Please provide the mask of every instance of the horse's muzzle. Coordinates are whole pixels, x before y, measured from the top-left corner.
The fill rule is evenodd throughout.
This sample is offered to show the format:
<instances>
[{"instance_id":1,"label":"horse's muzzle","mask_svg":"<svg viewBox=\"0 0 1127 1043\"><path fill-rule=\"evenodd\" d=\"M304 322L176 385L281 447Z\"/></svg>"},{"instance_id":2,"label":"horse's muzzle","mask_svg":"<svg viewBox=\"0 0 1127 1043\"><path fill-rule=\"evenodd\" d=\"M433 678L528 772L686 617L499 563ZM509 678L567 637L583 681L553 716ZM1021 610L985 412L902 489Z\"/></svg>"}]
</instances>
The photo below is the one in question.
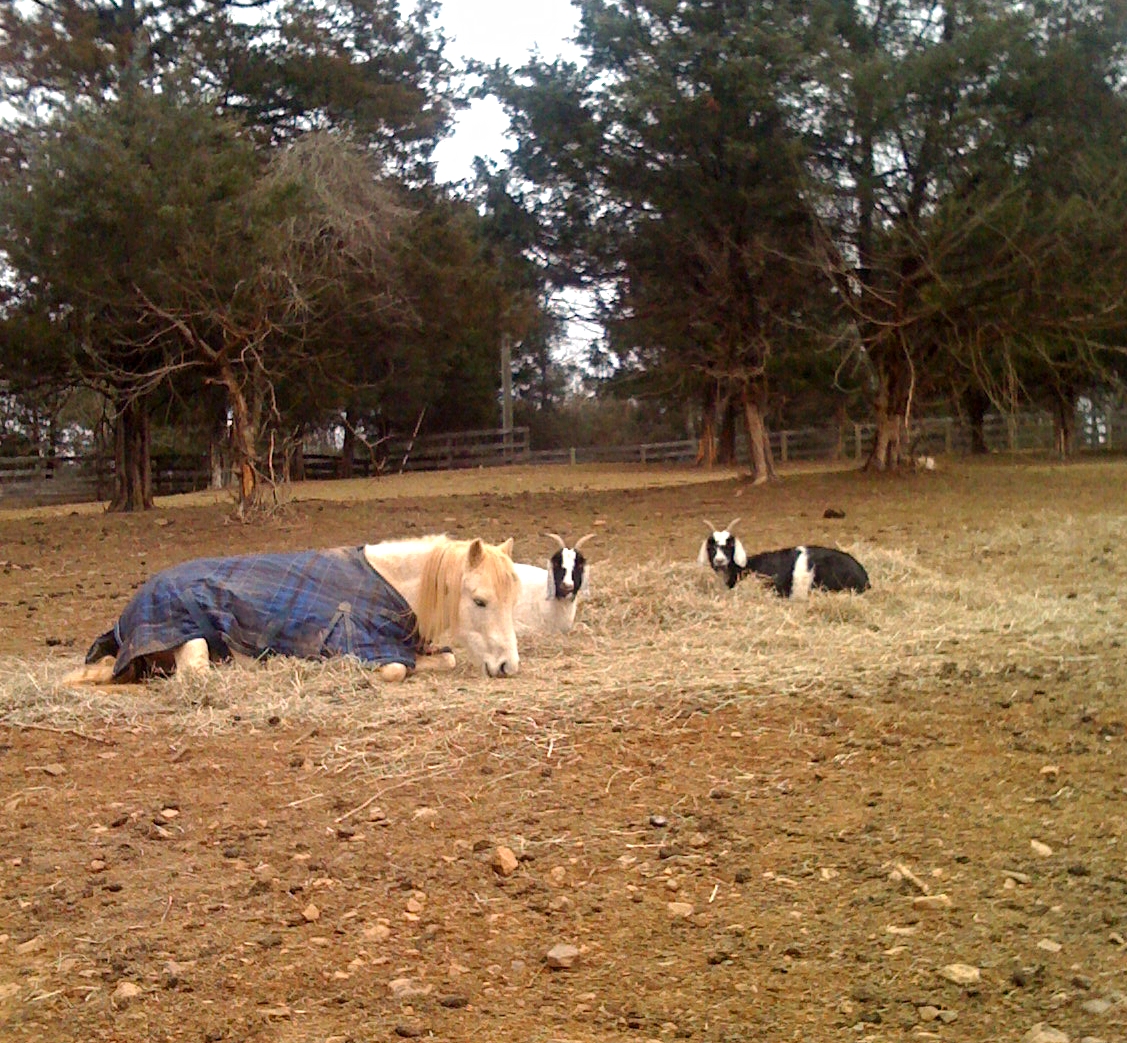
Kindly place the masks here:
<instances>
[{"instance_id":1,"label":"horse's muzzle","mask_svg":"<svg viewBox=\"0 0 1127 1043\"><path fill-rule=\"evenodd\" d=\"M485 671L488 676L492 678L512 676L519 672L519 660L504 660L495 666L488 663L484 664Z\"/></svg>"}]
</instances>

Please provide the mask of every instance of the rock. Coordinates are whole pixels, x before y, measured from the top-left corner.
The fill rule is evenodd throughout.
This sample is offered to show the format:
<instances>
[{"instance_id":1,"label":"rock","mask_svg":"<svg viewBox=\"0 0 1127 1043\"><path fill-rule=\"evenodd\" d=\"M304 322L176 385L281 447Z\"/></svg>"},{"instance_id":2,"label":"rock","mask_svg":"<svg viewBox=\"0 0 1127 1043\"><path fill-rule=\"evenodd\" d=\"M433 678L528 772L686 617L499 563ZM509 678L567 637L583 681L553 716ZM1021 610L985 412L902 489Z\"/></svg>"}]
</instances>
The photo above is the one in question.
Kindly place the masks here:
<instances>
[{"instance_id":1,"label":"rock","mask_svg":"<svg viewBox=\"0 0 1127 1043\"><path fill-rule=\"evenodd\" d=\"M1065 1033L1042 1022L1038 1022L1022 1038L1022 1043L1070 1043L1070 1037Z\"/></svg>"},{"instance_id":2,"label":"rock","mask_svg":"<svg viewBox=\"0 0 1127 1043\"><path fill-rule=\"evenodd\" d=\"M389 990L395 999L402 1000L429 995L433 988L431 984L424 984L415 979L407 978L397 978L388 983Z\"/></svg>"},{"instance_id":3,"label":"rock","mask_svg":"<svg viewBox=\"0 0 1127 1043\"><path fill-rule=\"evenodd\" d=\"M416 1020L398 1022L394 1027L394 1031L397 1036L404 1038L418 1038L424 1035L426 1030L422 1023Z\"/></svg>"},{"instance_id":4,"label":"rock","mask_svg":"<svg viewBox=\"0 0 1127 1043\"><path fill-rule=\"evenodd\" d=\"M105 871L107 864L104 859L96 858L90 861L87 867L89 871L95 873Z\"/></svg>"},{"instance_id":5,"label":"rock","mask_svg":"<svg viewBox=\"0 0 1127 1043\"><path fill-rule=\"evenodd\" d=\"M15 946L15 952L20 955L30 954L38 951L45 945L42 936L36 936L26 941L18 944Z\"/></svg>"},{"instance_id":6,"label":"rock","mask_svg":"<svg viewBox=\"0 0 1127 1043\"><path fill-rule=\"evenodd\" d=\"M1112 1008L1112 1003L1106 999L1090 999L1085 1001L1081 1005L1081 1009L1089 1014L1100 1016L1109 1012Z\"/></svg>"},{"instance_id":7,"label":"rock","mask_svg":"<svg viewBox=\"0 0 1127 1043\"><path fill-rule=\"evenodd\" d=\"M304 921L308 923L315 922L320 919L321 913L319 909L315 904L311 902L303 909L301 914Z\"/></svg>"},{"instance_id":8,"label":"rock","mask_svg":"<svg viewBox=\"0 0 1127 1043\"><path fill-rule=\"evenodd\" d=\"M913 908L923 912L939 912L953 908L953 903L946 893L931 895L920 895L913 898Z\"/></svg>"},{"instance_id":9,"label":"rock","mask_svg":"<svg viewBox=\"0 0 1127 1043\"><path fill-rule=\"evenodd\" d=\"M438 997L438 1002L440 1006L450 1009L461 1009L469 1006L469 997L462 994L450 994Z\"/></svg>"},{"instance_id":10,"label":"rock","mask_svg":"<svg viewBox=\"0 0 1127 1043\"><path fill-rule=\"evenodd\" d=\"M655 814L650 816L649 823L652 827L659 828L664 828L669 822L665 816Z\"/></svg>"},{"instance_id":11,"label":"rock","mask_svg":"<svg viewBox=\"0 0 1127 1043\"><path fill-rule=\"evenodd\" d=\"M494 851L491 862L492 869L501 877L507 877L513 874L518 867L519 863L514 853L510 848L503 846L498 846Z\"/></svg>"},{"instance_id":12,"label":"rock","mask_svg":"<svg viewBox=\"0 0 1127 1043\"><path fill-rule=\"evenodd\" d=\"M383 924L376 924L364 928L362 934L365 939L380 942L386 941L391 935L391 931L390 926Z\"/></svg>"},{"instance_id":13,"label":"rock","mask_svg":"<svg viewBox=\"0 0 1127 1043\"><path fill-rule=\"evenodd\" d=\"M546 953L546 962L551 969L570 969L579 958L579 950L576 946L566 943L557 943Z\"/></svg>"},{"instance_id":14,"label":"rock","mask_svg":"<svg viewBox=\"0 0 1127 1043\"><path fill-rule=\"evenodd\" d=\"M940 1010L938 1016L939 1020L944 1024L950 1024L957 1020L958 1016L957 1011L949 1010Z\"/></svg>"},{"instance_id":15,"label":"rock","mask_svg":"<svg viewBox=\"0 0 1127 1043\"><path fill-rule=\"evenodd\" d=\"M1037 948L1050 953L1057 953L1061 951L1062 947L1061 943L1051 939L1041 939L1037 944Z\"/></svg>"},{"instance_id":16,"label":"rock","mask_svg":"<svg viewBox=\"0 0 1127 1043\"><path fill-rule=\"evenodd\" d=\"M704 833L696 832L690 837L689 842L690 847L699 848L707 846L709 842L708 838Z\"/></svg>"},{"instance_id":17,"label":"rock","mask_svg":"<svg viewBox=\"0 0 1127 1043\"><path fill-rule=\"evenodd\" d=\"M562 866L555 866L550 870L548 875L551 883L555 886L561 886L565 883L566 877L566 868Z\"/></svg>"},{"instance_id":18,"label":"rock","mask_svg":"<svg viewBox=\"0 0 1127 1043\"><path fill-rule=\"evenodd\" d=\"M180 815L180 811L176 808L172 807L164 807L160 812L160 816L167 821L172 821Z\"/></svg>"},{"instance_id":19,"label":"rock","mask_svg":"<svg viewBox=\"0 0 1127 1043\"><path fill-rule=\"evenodd\" d=\"M123 980L118 983L111 996L111 1001L118 1006L123 1006L142 995L142 989L133 982Z\"/></svg>"},{"instance_id":20,"label":"rock","mask_svg":"<svg viewBox=\"0 0 1127 1043\"><path fill-rule=\"evenodd\" d=\"M953 983L960 985L977 984L981 979L980 969L974 966L960 963L954 963L943 967L938 972L941 977Z\"/></svg>"},{"instance_id":21,"label":"rock","mask_svg":"<svg viewBox=\"0 0 1127 1043\"><path fill-rule=\"evenodd\" d=\"M408 912L415 914L421 913L424 908L424 902L420 900L417 897L413 896L406 902L406 908Z\"/></svg>"},{"instance_id":22,"label":"rock","mask_svg":"<svg viewBox=\"0 0 1127 1043\"><path fill-rule=\"evenodd\" d=\"M1053 849L1048 845L1035 839L1030 842L1032 852L1040 857L1050 857L1053 853Z\"/></svg>"},{"instance_id":23,"label":"rock","mask_svg":"<svg viewBox=\"0 0 1127 1043\"><path fill-rule=\"evenodd\" d=\"M438 810L430 807L419 807L413 814L414 820L421 822L434 822L438 817Z\"/></svg>"},{"instance_id":24,"label":"rock","mask_svg":"<svg viewBox=\"0 0 1127 1043\"><path fill-rule=\"evenodd\" d=\"M1027 874L1014 870L1007 869L1003 871L1006 879L1016 881L1014 882L1026 885L1031 884L1031 877Z\"/></svg>"},{"instance_id":25,"label":"rock","mask_svg":"<svg viewBox=\"0 0 1127 1043\"><path fill-rule=\"evenodd\" d=\"M669 915L676 919L687 918L693 915L694 911L694 906L688 902L682 902L672 901L667 903L667 908Z\"/></svg>"},{"instance_id":26,"label":"rock","mask_svg":"<svg viewBox=\"0 0 1127 1043\"><path fill-rule=\"evenodd\" d=\"M933 1022L940 1016L940 1009L932 1005L925 1005L917 1008L917 1014L922 1022Z\"/></svg>"},{"instance_id":27,"label":"rock","mask_svg":"<svg viewBox=\"0 0 1127 1043\"><path fill-rule=\"evenodd\" d=\"M1091 989L1094 983L1093 979L1087 975L1077 974L1071 978L1071 984L1075 987L1086 991Z\"/></svg>"},{"instance_id":28,"label":"rock","mask_svg":"<svg viewBox=\"0 0 1127 1043\"><path fill-rule=\"evenodd\" d=\"M845 511L837 508L827 507L823 514L823 519L844 519L846 516Z\"/></svg>"}]
</instances>

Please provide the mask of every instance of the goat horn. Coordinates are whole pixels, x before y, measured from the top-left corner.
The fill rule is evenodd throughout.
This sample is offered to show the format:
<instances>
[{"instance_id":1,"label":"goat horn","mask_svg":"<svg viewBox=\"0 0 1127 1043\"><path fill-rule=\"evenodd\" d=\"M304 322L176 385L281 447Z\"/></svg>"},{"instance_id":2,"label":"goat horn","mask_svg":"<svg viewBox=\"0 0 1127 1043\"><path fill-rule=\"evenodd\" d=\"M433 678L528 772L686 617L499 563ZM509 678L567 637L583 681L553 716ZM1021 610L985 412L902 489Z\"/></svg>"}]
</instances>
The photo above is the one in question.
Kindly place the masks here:
<instances>
[{"instance_id":1,"label":"goat horn","mask_svg":"<svg viewBox=\"0 0 1127 1043\"><path fill-rule=\"evenodd\" d=\"M727 527L727 531L732 531L736 525L741 519L738 517L730 521Z\"/></svg>"},{"instance_id":2,"label":"goat horn","mask_svg":"<svg viewBox=\"0 0 1127 1043\"><path fill-rule=\"evenodd\" d=\"M595 537L596 533L594 532L590 532L577 540L573 549L578 550L586 542Z\"/></svg>"},{"instance_id":3,"label":"goat horn","mask_svg":"<svg viewBox=\"0 0 1127 1043\"><path fill-rule=\"evenodd\" d=\"M561 549L567 549L567 546L564 540L556 533L544 533L545 537L555 540Z\"/></svg>"},{"instance_id":4,"label":"goat horn","mask_svg":"<svg viewBox=\"0 0 1127 1043\"><path fill-rule=\"evenodd\" d=\"M710 521L706 519L703 519L710 533L718 531L715 525Z\"/></svg>"}]
</instances>

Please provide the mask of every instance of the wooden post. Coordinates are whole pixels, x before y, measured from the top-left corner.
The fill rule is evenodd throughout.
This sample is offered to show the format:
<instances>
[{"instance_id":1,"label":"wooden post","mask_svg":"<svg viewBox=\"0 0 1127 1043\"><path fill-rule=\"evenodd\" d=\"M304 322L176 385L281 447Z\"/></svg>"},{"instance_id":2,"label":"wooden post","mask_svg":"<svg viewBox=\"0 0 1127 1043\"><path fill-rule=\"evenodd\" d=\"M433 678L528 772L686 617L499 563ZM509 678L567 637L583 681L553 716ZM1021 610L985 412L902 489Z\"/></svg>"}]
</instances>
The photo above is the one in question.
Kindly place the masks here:
<instances>
[{"instance_id":1,"label":"wooden post","mask_svg":"<svg viewBox=\"0 0 1127 1043\"><path fill-rule=\"evenodd\" d=\"M576 447L570 447L569 452L570 460L570 464L575 466L576 462Z\"/></svg>"},{"instance_id":2,"label":"wooden post","mask_svg":"<svg viewBox=\"0 0 1127 1043\"><path fill-rule=\"evenodd\" d=\"M784 464L788 462L788 431L783 429L780 433L780 462Z\"/></svg>"},{"instance_id":3,"label":"wooden post","mask_svg":"<svg viewBox=\"0 0 1127 1043\"><path fill-rule=\"evenodd\" d=\"M647 448L648 448L646 444L642 444L640 447L640 462L643 464L647 463Z\"/></svg>"},{"instance_id":4,"label":"wooden post","mask_svg":"<svg viewBox=\"0 0 1127 1043\"><path fill-rule=\"evenodd\" d=\"M947 417L944 424L945 446L945 453L949 455L953 453L954 433L954 421L952 417Z\"/></svg>"},{"instance_id":5,"label":"wooden post","mask_svg":"<svg viewBox=\"0 0 1127 1043\"><path fill-rule=\"evenodd\" d=\"M859 461L862 457L862 443L861 424L855 421L854 426L854 458Z\"/></svg>"}]
</instances>

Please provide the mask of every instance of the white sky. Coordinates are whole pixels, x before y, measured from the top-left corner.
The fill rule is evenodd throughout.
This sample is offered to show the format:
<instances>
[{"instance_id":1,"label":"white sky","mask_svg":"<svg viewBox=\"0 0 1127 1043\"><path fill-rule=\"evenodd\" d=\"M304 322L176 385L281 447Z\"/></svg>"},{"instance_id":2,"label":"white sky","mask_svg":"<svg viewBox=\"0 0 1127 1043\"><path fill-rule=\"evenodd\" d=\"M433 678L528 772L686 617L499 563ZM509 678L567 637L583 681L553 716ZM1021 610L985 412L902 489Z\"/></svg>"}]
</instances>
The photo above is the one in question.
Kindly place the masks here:
<instances>
[{"instance_id":1,"label":"white sky","mask_svg":"<svg viewBox=\"0 0 1127 1043\"><path fill-rule=\"evenodd\" d=\"M578 10L567 0L443 0L439 22L447 39L446 57L457 66L468 58L490 63L497 60L514 67L521 65L534 50L543 59L549 61L561 56L571 60L578 59L579 51L570 41L578 31ZM499 104L490 100L475 103L457 117L453 135L438 145L435 155L438 181L458 181L470 177L474 157L479 155L495 160L503 159L508 121Z\"/></svg>"}]
</instances>

